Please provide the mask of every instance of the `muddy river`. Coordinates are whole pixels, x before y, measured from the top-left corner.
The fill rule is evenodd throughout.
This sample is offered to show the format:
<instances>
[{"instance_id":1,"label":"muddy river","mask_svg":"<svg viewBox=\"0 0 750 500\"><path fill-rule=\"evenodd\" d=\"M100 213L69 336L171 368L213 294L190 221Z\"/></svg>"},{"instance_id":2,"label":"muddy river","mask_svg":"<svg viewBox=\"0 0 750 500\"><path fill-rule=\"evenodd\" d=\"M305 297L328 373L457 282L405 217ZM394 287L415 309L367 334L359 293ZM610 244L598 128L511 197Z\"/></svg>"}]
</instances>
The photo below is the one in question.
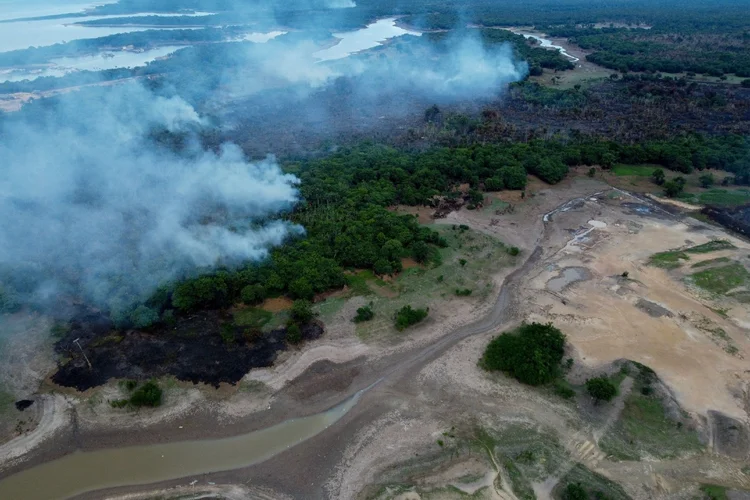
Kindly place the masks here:
<instances>
[{"instance_id":1,"label":"muddy river","mask_svg":"<svg viewBox=\"0 0 750 500\"><path fill-rule=\"evenodd\" d=\"M144 484L245 467L265 460L320 433L345 415L357 402L364 389L339 405L325 412L307 417L289 420L274 426L239 436L221 439L176 442L172 443L129 447L86 452L79 451L50 462L25 470L0 481L0 499L49 500L63 499L91 491L114 487Z\"/></svg>"}]
</instances>

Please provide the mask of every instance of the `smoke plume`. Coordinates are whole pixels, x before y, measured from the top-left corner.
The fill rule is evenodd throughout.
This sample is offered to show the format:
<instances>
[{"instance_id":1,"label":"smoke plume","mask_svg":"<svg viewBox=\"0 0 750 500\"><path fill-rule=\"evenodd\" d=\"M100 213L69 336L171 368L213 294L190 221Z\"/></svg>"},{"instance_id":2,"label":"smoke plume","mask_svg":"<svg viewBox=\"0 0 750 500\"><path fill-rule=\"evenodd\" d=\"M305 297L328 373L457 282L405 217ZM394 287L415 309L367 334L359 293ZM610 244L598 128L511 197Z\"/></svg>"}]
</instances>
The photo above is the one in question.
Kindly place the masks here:
<instances>
[{"instance_id":1,"label":"smoke plume","mask_svg":"<svg viewBox=\"0 0 750 500\"><path fill-rule=\"evenodd\" d=\"M180 98L157 97L138 84L127 84L31 105L21 113L0 121L0 156L4 165L0 174L0 282L5 282L6 302L10 283L16 294L32 294L35 302L69 292L117 310L144 298L161 283L198 269L264 258L271 246L281 244L288 235L302 230L275 217L297 202L296 177L283 174L273 158L248 163L237 146L225 143L218 152L203 150L195 136L203 121L193 108Z\"/></svg>"}]
</instances>

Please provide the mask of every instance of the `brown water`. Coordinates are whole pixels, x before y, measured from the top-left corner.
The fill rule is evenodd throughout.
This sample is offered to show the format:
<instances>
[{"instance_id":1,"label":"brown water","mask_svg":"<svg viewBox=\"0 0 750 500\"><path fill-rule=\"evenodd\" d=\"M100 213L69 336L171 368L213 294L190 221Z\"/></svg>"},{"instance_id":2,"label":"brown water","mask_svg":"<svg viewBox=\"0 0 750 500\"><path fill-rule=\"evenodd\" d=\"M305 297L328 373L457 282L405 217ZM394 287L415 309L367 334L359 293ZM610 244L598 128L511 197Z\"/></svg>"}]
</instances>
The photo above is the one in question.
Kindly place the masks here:
<instances>
[{"instance_id":1,"label":"brown water","mask_svg":"<svg viewBox=\"0 0 750 500\"><path fill-rule=\"evenodd\" d=\"M275 426L235 437L211 440L186 441L172 443L129 447L87 452L78 451L53 461L25 470L0 481L0 500L56 500L68 498L85 492L114 487L145 484L202 474L245 467L265 460L321 432L345 415L357 402L361 392L341 404L325 412L307 417L289 420Z\"/></svg>"}]
</instances>

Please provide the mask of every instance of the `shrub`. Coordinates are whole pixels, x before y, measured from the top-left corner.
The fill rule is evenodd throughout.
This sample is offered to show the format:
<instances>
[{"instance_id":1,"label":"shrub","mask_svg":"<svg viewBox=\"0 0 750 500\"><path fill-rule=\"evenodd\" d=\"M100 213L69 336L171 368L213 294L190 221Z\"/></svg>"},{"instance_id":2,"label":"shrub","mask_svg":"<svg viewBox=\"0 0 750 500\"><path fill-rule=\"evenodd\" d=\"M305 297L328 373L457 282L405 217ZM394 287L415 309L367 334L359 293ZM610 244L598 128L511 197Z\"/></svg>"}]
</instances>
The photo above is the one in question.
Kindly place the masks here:
<instances>
[{"instance_id":1,"label":"shrub","mask_svg":"<svg viewBox=\"0 0 750 500\"><path fill-rule=\"evenodd\" d=\"M153 381L148 381L139 388L134 391L130 398L129 403L135 407L143 407L141 406L155 407L161 405L163 390Z\"/></svg>"},{"instance_id":2,"label":"shrub","mask_svg":"<svg viewBox=\"0 0 750 500\"><path fill-rule=\"evenodd\" d=\"M520 253L520 249L517 247L510 247L507 251L508 254L512 256L516 256Z\"/></svg>"},{"instance_id":3,"label":"shrub","mask_svg":"<svg viewBox=\"0 0 750 500\"><path fill-rule=\"evenodd\" d=\"M679 182L675 179L676 180L669 181L664 183L664 192L667 197L673 198L677 196L682 192L684 188L684 184Z\"/></svg>"},{"instance_id":4,"label":"shrub","mask_svg":"<svg viewBox=\"0 0 750 500\"><path fill-rule=\"evenodd\" d=\"M395 315L395 325L398 330L402 331L407 328L422 321L427 317L429 309L413 309L410 305L406 305L397 311Z\"/></svg>"},{"instance_id":5,"label":"shrub","mask_svg":"<svg viewBox=\"0 0 750 500\"><path fill-rule=\"evenodd\" d=\"M588 170L587 175L587 176L591 178L595 177L596 171L597 170L593 167L592 167Z\"/></svg>"},{"instance_id":6,"label":"shrub","mask_svg":"<svg viewBox=\"0 0 750 500\"><path fill-rule=\"evenodd\" d=\"M562 497L563 500L588 500L588 495L585 489L581 485L580 483L569 483L563 492Z\"/></svg>"},{"instance_id":7,"label":"shrub","mask_svg":"<svg viewBox=\"0 0 750 500\"><path fill-rule=\"evenodd\" d=\"M602 401L609 401L613 399L617 393L617 388L605 375L586 380L586 387L588 392L597 402Z\"/></svg>"},{"instance_id":8,"label":"shrub","mask_svg":"<svg viewBox=\"0 0 750 500\"><path fill-rule=\"evenodd\" d=\"M666 179L665 176L664 170L660 168L653 170L652 176L651 176L654 183L658 185L662 185L664 184Z\"/></svg>"},{"instance_id":9,"label":"shrub","mask_svg":"<svg viewBox=\"0 0 750 500\"><path fill-rule=\"evenodd\" d=\"M708 188L715 184L715 179L713 175L714 174L709 173L707 174L702 175L698 178L700 183L703 188Z\"/></svg>"},{"instance_id":10,"label":"shrub","mask_svg":"<svg viewBox=\"0 0 750 500\"><path fill-rule=\"evenodd\" d=\"M261 302L265 299L266 293L265 288L261 285L249 285L242 288L241 293L241 297L243 302L248 305L257 304Z\"/></svg>"},{"instance_id":11,"label":"shrub","mask_svg":"<svg viewBox=\"0 0 750 500\"><path fill-rule=\"evenodd\" d=\"M559 374L561 361L564 353L565 335L550 323L546 324L533 323L522 325L515 333L504 333L492 340L486 348L481 364L488 370L500 370L522 382L531 385L539 385L550 382Z\"/></svg>"},{"instance_id":12,"label":"shrub","mask_svg":"<svg viewBox=\"0 0 750 500\"><path fill-rule=\"evenodd\" d=\"M465 259L461 258L460 260L459 258L459 263L463 268L466 265L468 261Z\"/></svg>"},{"instance_id":13,"label":"shrub","mask_svg":"<svg viewBox=\"0 0 750 500\"><path fill-rule=\"evenodd\" d=\"M455 290L455 294L458 296L469 296L472 294L472 290L467 288L465 289L457 289Z\"/></svg>"},{"instance_id":14,"label":"shrub","mask_svg":"<svg viewBox=\"0 0 750 500\"><path fill-rule=\"evenodd\" d=\"M286 334L286 338L289 343L294 344L299 344L302 340L302 333L300 328L296 323L292 323L287 326Z\"/></svg>"},{"instance_id":15,"label":"shrub","mask_svg":"<svg viewBox=\"0 0 750 500\"><path fill-rule=\"evenodd\" d=\"M374 312L372 310L370 306L365 306L357 309L357 313L354 319L355 323L363 322L372 320L374 316Z\"/></svg>"},{"instance_id":16,"label":"shrub","mask_svg":"<svg viewBox=\"0 0 750 500\"><path fill-rule=\"evenodd\" d=\"M114 400L110 401L110 405L113 409L114 408L118 409L126 407L129 403L130 402L126 399L117 399L119 400Z\"/></svg>"},{"instance_id":17,"label":"shrub","mask_svg":"<svg viewBox=\"0 0 750 500\"><path fill-rule=\"evenodd\" d=\"M140 305L133 310L130 315L130 321L133 327L139 329L144 329L149 327L159 321L159 313L156 311L144 305Z\"/></svg>"},{"instance_id":18,"label":"shrub","mask_svg":"<svg viewBox=\"0 0 750 500\"><path fill-rule=\"evenodd\" d=\"M314 315L311 302L307 300L295 300L290 311L291 319L298 324L305 324L309 322L313 319Z\"/></svg>"}]
</instances>

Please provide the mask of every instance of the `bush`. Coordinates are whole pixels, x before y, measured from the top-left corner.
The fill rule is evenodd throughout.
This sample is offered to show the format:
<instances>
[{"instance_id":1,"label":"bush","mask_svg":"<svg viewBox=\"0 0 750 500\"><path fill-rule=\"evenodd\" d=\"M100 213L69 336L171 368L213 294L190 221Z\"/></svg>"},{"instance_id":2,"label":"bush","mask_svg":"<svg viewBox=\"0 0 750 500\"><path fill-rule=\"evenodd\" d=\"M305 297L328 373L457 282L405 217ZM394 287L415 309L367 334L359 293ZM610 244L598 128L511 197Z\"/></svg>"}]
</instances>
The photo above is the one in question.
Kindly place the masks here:
<instances>
[{"instance_id":1,"label":"bush","mask_svg":"<svg viewBox=\"0 0 750 500\"><path fill-rule=\"evenodd\" d=\"M665 179L665 174L663 169L659 168L654 170L651 177L654 183L661 186L665 183L666 177Z\"/></svg>"},{"instance_id":2,"label":"bush","mask_svg":"<svg viewBox=\"0 0 750 500\"><path fill-rule=\"evenodd\" d=\"M562 497L563 500L588 500L588 495L585 489L581 485L580 483L569 483L563 492Z\"/></svg>"},{"instance_id":3,"label":"bush","mask_svg":"<svg viewBox=\"0 0 750 500\"><path fill-rule=\"evenodd\" d=\"M458 296L469 296L472 294L472 290L467 288L465 289L457 289L455 290L455 294Z\"/></svg>"},{"instance_id":4,"label":"bush","mask_svg":"<svg viewBox=\"0 0 750 500\"><path fill-rule=\"evenodd\" d=\"M715 179L713 175L714 174L709 173L707 174L702 175L698 178L700 183L703 188L708 188L715 184Z\"/></svg>"},{"instance_id":5,"label":"bush","mask_svg":"<svg viewBox=\"0 0 750 500\"><path fill-rule=\"evenodd\" d=\"M261 302L265 299L266 293L265 288L261 285L249 285L244 287L241 291L241 295L242 301L246 304L250 305L257 304Z\"/></svg>"},{"instance_id":6,"label":"bush","mask_svg":"<svg viewBox=\"0 0 750 500\"><path fill-rule=\"evenodd\" d=\"M512 256L516 256L520 253L520 249L517 247L510 247L507 251L508 254Z\"/></svg>"},{"instance_id":7,"label":"bush","mask_svg":"<svg viewBox=\"0 0 750 500\"><path fill-rule=\"evenodd\" d=\"M153 381L148 381L139 388L134 391L129 400L130 405L137 407L147 406L150 407L155 407L161 405L163 390Z\"/></svg>"},{"instance_id":8,"label":"bush","mask_svg":"<svg viewBox=\"0 0 750 500\"><path fill-rule=\"evenodd\" d=\"M679 182L675 179L676 180L669 181L664 183L664 190L666 197L673 198L677 196L682 192L684 188L684 184Z\"/></svg>"},{"instance_id":9,"label":"bush","mask_svg":"<svg viewBox=\"0 0 750 500\"><path fill-rule=\"evenodd\" d=\"M504 333L492 340L486 348L481 364L488 370L500 370L522 382L531 385L539 385L551 382L558 376L564 351L565 335L550 323L546 324L533 323L523 325L514 333Z\"/></svg>"},{"instance_id":10,"label":"bush","mask_svg":"<svg viewBox=\"0 0 750 500\"><path fill-rule=\"evenodd\" d=\"M307 300L295 300L290 311L290 314L293 321L298 324L305 324L309 322L313 319L314 315L311 302Z\"/></svg>"},{"instance_id":11,"label":"bush","mask_svg":"<svg viewBox=\"0 0 750 500\"><path fill-rule=\"evenodd\" d=\"M374 316L374 312L372 310L370 306L365 306L357 309L357 313L353 321L356 323L358 323L372 320Z\"/></svg>"},{"instance_id":12,"label":"bush","mask_svg":"<svg viewBox=\"0 0 750 500\"><path fill-rule=\"evenodd\" d=\"M406 305L397 311L395 315L395 325L398 331L402 331L407 328L422 321L427 317L429 309L413 309L410 305Z\"/></svg>"},{"instance_id":13,"label":"bush","mask_svg":"<svg viewBox=\"0 0 750 500\"><path fill-rule=\"evenodd\" d=\"M292 323L287 326L286 334L286 338L289 343L294 344L299 344L302 340L302 333L300 328L296 323Z\"/></svg>"},{"instance_id":14,"label":"bush","mask_svg":"<svg viewBox=\"0 0 750 500\"><path fill-rule=\"evenodd\" d=\"M597 402L602 401L610 401L617 395L617 388L605 375L586 380L586 387L588 392Z\"/></svg>"}]
</instances>

